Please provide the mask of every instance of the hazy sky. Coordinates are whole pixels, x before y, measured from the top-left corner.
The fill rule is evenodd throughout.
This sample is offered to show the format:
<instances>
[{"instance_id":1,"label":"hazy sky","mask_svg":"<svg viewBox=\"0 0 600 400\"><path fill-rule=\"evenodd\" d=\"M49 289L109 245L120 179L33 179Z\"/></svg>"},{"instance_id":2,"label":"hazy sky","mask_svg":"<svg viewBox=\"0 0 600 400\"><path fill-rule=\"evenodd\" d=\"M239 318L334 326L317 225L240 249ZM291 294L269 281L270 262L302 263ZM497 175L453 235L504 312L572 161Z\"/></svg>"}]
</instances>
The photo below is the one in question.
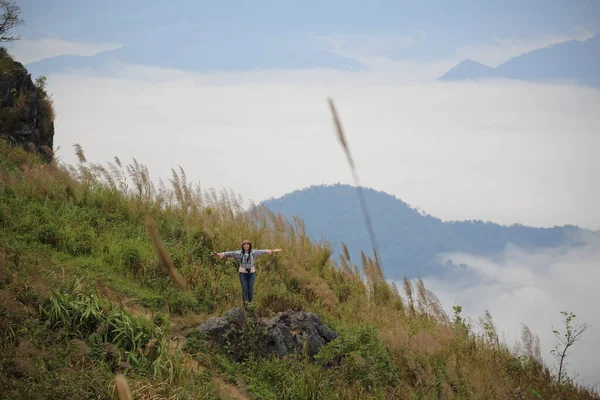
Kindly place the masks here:
<instances>
[{"instance_id":1,"label":"hazy sky","mask_svg":"<svg viewBox=\"0 0 600 400\"><path fill-rule=\"evenodd\" d=\"M509 81L439 83L436 79L466 57L494 66L532 50L573 39L584 40L600 32L600 1L490 1L366 2L182 1L169 3L154 1L101 2L21 0L25 26L18 28L24 40L7 45L11 53L26 63L64 55L115 54L106 62L87 69L48 74L48 87L57 109L55 144L63 161L75 163L73 144L81 143L89 160L104 163L117 156L126 163L134 159L148 167L153 178L171 178L170 168L183 167L189 179L206 188L228 188L255 202L316 184L353 181L336 137L326 99L335 99L363 185L387 192L443 220L476 219L540 226L571 224L600 230L600 156L600 90L585 87ZM598 300L592 283L598 281L599 243L590 243L589 247L531 255L508 249L503 263L460 255L451 256L477 266L478 284L465 289L452 282L426 281L449 309L456 298L474 318L488 308L501 327L514 338L523 322L541 337L546 357L552 340L550 325L560 323L560 309L571 310L595 325L573 356L573 366L590 385L598 368L598 320L591 311ZM353 72L336 67L339 60L325 55L335 55L363 66Z\"/></svg>"}]
</instances>

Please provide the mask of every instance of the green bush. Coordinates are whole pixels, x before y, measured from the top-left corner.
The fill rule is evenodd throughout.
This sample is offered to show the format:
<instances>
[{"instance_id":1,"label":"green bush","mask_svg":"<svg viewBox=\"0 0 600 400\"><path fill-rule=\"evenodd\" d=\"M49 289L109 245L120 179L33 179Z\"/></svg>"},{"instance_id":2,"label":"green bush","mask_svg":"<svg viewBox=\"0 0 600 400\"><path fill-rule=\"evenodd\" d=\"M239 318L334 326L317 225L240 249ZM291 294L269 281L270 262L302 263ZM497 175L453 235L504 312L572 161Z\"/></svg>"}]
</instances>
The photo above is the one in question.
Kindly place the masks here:
<instances>
[{"instance_id":1,"label":"green bush","mask_svg":"<svg viewBox=\"0 0 600 400\"><path fill-rule=\"evenodd\" d=\"M257 317L256 303L250 303L244 313L232 314L228 317L230 322L229 328L223 335L222 340L224 344L223 349L226 355L232 360L236 362L244 362L248 360L263 358L264 356L262 344L264 339L265 332L261 326Z\"/></svg>"},{"instance_id":2,"label":"green bush","mask_svg":"<svg viewBox=\"0 0 600 400\"><path fill-rule=\"evenodd\" d=\"M0 205L0 227L6 227L8 224L8 219L3 205Z\"/></svg>"},{"instance_id":3,"label":"green bush","mask_svg":"<svg viewBox=\"0 0 600 400\"><path fill-rule=\"evenodd\" d=\"M281 284L274 287L269 287L265 293L259 293L257 300L262 315L266 315L270 312L276 313L290 310L299 311L303 309L304 301L302 296L296 293L287 291L284 285Z\"/></svg>"},{"instance_id":4,"label":"green bush","mask_svg":"<svg viewBox=\"0 0 600 400\"><path fill-rule=\"evenodd\" d=\"M187 335L183 350L190 354L205 353L209 352L209 348L207 345L209 338L205 333L199 330L193 330Z\"/></svg>"},{"instance_id":5,"label":"green bush","mask_svg":"<svg viewBox=\"0 0 600 400\"><path fill-rule=\"evenodd\" d=\"M156 326L160 327L165 331L170 331L170 322L168 317L165 313L158 311L153 317L153 322Z\"/></svg>"},{"instance_id":6,"label":"green bush","mask_svg":"<svg viewBox=\"0 0 600 400\"><path fill-rule=\"evenodd\" d=\"M169 309L169 312L173 314L182 315L189 311L196 311L198 307L198 303L196 299L192 294L188 292L184 292L177 290L172 290L167 295L167 305Z\"/></svg>"},{"instance_id":7,"label":"green bush","mask_svg":"<svg viewBox=\"0 0 600 400\"><path fill-rule=\"evenodd\" d=\"M158 232L162 240L169 242L172 241L181 241L186 238L186 233L182 219L176 218L160 218L156 220Z\"/></svg>"},{"instance_id":8,"label":"green bush","mask_svg":"<svg viewBox=\"0 0 600 400\"><path fill-rule=\"evenodd\" d=\"M53 225L45 224L37 228L37 238L40 243L45 244L51 245L56 248L58 237L58 229Z\"/></svg>"},{"instance_id":9,"label":"green bush","mask_svg":"<svg viewBox=\"0 0 600 400\"><path fill-rule=\"evenodd\" d=\"M284 362L276 359L258 361L252 360L244 365L246 370L244 377L250 390L256 398L265 399L271 399L286 398L282 396L278 396L289 383L293 376L292 371Z\"/></svg>"},{"instance_id":10,"label":"green bush","mask_svg":"<svg viewBox=\"0 0 600 400\"><path fill-rule=\"evenodd\" d=\"M65 252L73 256L86 256L92 254L96 244L96 238L92 229L88 227L77 230L77 231L67 226L63 226L58 233L57 246L58 250Z\"/></svg>"},{"instance_id":11,"label":"green bush","mask_svg":"<svg viewBox=\"0 0 600 400\"><path fill-rule=\"evenodd\" d=\"M354 330L346 330L339 337L321 348L318 354L314 357L317 362L326 367L337 369L349 382L358 381L367 388L378 388L388 385L394 385L398 382L399 370L384 345L379 338L375 327L369 326Z\"/></svg>"},{"instance_id":12,"label":"green bush","mask_svg":"<svg viewBox=\"0 0 600 400\"><path fill-rule=\"evenodd\" d=\"M162 309L166 304L164 296L157 294L143 294L138 296L134 298L134 301L144 307L154 310Z\"/></svg>"},{"instance_id":13,"label":"green bush","mask_svg":"<svg viewBox=\"0 0 600 400\"><path fill-rule=\"evenodd\" d=\"M290 278L286 283L288 290L294 293L298 293L298 294L302 293L303 286L301 282L295 277L290 277Z\"/></svg>"},{"instance_id":14,"label":"green bush","mask_svg":"<svg viewBox=\"0 0 600 400\"><path fill-rule=\"evenodd\" d=\"M95 235L91 229L86 229L75 234L74 240L70 241L68 246L68 250L71 255L78 256L90 255L93 252L95 239Z\"/></svg>"},{"instance_id":15,"label":"green bush","mask_svg":"<svg viewBox=\"0 0 600 400\"><path fill-rule=\"evenodd\" d=\"M25 215L23 215L23 219L21 221L21 229L27 232L35 232L38 227L48 224L52 219L51 215L48 209L42 205L38 203L34 202L29 202L25 208Z\"/></svg>"},{"instance_id":16,"label":"green bush","mask_svg":"<svg viewBox=\"0 0 600 400\"><path fill-rule=\"evenodd\" d=\"M61 291L55 290L50 298L41 305L40 309L41 317L47 322L49 327L54 330L60 330L70 337L88 340L91 346L91 354L101 361L105 362L114 369L123 361L127 362L137 371L141 373L152 373L156 376L161 375L164 379L165 374L172 377L180 373L180 367L176 365L170 360L165 359L168 353L164 339L167 326L158 326L150 319L140 316L133 316L108 301L85 289L75 281L70 288Z\"/></svg>"},{"instance_id":17,"label":"green bush","mask_svg":"<svg viewBox=\"0 0 600 400\"><path fill-rule=\"evenodd\" d=\"M213 242L207 233L203 231L195 231L189 235L188 246L191 250L191 254L194 261L206 261L209 259L211 252L215 251Z\"/></svg>"},{"instance_id":18,"label":"green bush","mask_svg":"<svg viewBox=\"0 0 600 400\"><path fill-rule=\"evenodd\" d=\"M127 247L123 249L121 258L124 265L128 270L136 272L140 270L142 263L142 259L141 255L139 251L136 247Z\"/></svg>"}]
</instances>

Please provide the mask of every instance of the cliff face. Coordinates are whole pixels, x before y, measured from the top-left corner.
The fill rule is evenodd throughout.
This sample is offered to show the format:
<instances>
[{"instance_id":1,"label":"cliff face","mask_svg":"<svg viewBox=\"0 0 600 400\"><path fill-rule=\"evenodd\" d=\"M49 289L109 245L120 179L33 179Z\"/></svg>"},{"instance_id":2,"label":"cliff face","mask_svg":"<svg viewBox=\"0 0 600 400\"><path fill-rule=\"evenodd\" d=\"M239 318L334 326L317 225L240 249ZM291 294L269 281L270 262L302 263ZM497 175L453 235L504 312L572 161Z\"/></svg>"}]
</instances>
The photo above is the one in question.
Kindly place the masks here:
<instances>
[{"instance_id":1,"label":"cliff face","mask_svg":"<svg viewBox=\"0 0 600 400\"><path fill-rule=\"evenodd\" d=\"M49 161L53 155L54 119L54 112L51 100L45 90L43 81L33 82L31 76L22 64L12 59L5 49L0 46L0 138L8 139L12 143L19 145L28 150L41 153Z\"/></svg>"}]
</instances>

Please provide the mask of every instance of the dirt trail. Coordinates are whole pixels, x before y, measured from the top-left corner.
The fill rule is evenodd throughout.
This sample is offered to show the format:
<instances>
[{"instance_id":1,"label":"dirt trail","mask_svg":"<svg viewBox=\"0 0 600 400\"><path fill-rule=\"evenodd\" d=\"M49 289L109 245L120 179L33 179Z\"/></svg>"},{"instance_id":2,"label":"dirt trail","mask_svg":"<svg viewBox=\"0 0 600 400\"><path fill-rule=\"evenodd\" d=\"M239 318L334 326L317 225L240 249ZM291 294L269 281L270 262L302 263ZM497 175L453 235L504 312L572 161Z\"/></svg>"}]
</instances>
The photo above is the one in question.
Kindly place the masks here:
<instances>
[{"instance_id":1,"label":"dirt trail","mask_svg":"<svg viewBox=\"0 0 600 400\"><path fill-rule=\"evenodd\" d=\"M217 373L213 371L208 371L212 373L211 379L216 388L218 397L223 400L253 400L253 398L248 392L246 384L241 376L237 378L237 386L228 382ZM178 348L183 348L186 341L186 337L180 333L175 334L171 343L170 353L176 352ZM206 366L201 365L202 363L195 359L187 358L185 365L186 368L192 370L205 370Z\"/></svg>"},{"instance_id":2,"label":"dirt trail","mask_svg":"<svg viewBox=\"0 0 600 400\"><path fill-rule=\"evenodd\" d=\"M253 397L250 396L247 391L244 387L245 383L240 378L238 384L243 387L236 386L232 384L227 382L222 378L216 374L212 376L212 381L215 385L217 389L217 393L220 399L227 400L253 400Z\"/></svg>"}]
</instances>

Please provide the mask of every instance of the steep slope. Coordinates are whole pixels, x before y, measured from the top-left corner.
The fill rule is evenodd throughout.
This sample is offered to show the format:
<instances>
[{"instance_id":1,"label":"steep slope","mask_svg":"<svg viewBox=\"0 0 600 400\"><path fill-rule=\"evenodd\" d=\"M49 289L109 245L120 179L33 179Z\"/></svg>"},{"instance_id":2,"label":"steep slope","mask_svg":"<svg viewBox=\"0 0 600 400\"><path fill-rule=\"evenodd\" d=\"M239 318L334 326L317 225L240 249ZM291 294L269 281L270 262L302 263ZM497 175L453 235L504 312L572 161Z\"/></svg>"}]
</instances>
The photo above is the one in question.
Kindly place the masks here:
<instances>
[{"instance_id":1,"label":"steep slope","mask_svg":"<svg viewBox=\"0 0 600 400\"><path fill-rule=\"evenodd\" d=\"M436 261L440 253L460 251L478 255L493 255L502 251L509 242L523 248L554 247L571 242L576 243L579 227L534 228L517 225L507 226L481 221L465 221L445 222L430 215L423 215L404 202L386 193L364 188L365 195L386 274L391 279L401 279L405 275L412 277L443 273L445 268ZM315 239L328 239L336 252L341 251L340 243L344 242L348 246L354 260L358 261L361 249L371 255L370 242L355 187L340 184L315 186L296 191L278 198L262 202L266 207L289 218L296 215L305 221L308 230Z\"/></svg>"},{"instance_id":2,"label":"steep slope","mask_svg":"<svg viewBox=\"0 0 600 400\"><path fill-rule=\"evenodd\" d=\"M198 399L251 398L271 399L342 398L347 399L400 398L489 399L528 398L598 399L588 389L558 383L541 360L538 346L530 333L519 352L497 339L493 323L482 333L465 323L458 307L452 317L445 314L436 298L421 283L404 283L404 297L378 273L378 266L368 259L362 268L369 278L366 283L356 271L337 267L329 261L330 248L310 241L299 224L289 225L261 207L241 213L234 196L195 192L174 175L172 189L156 190L147 179L143 164L107 167L87 162L81 148L79 165L41 164L40 159L0 140L0 361L0 392L3 398L115 399L116 377L125 376L134 398L189 398ZM289 309L313 312L340 335L311 358L308 353L282 358L265 358L255 340L260 336L254 317L271 317ZM212 251L238 248L241 238L249 237L259 248L283 247L281 255L259 261L255 300L238 330L224 333L225 350L213 346L195 327L241 303L236 265L210 256ZM187 291L175 285L173 269L185 281ZM302 333L291 329L288 336L302 342ZM146 230L148 218L155 222L156 231ZM126 187L125 179L140 183L136 188Z\"/></svg>"},{"instance_id":3,"label":"steep slope","mask_svg":"<svg viewBox=\"0 0 600 400\"><path fill-rule=\"evenodd\" d=\"M439 80L446 81L485 78L500 78L530 81L565 83L572 83L594 87L600 87L600 35L596 35L585 41L572 40L532 51L511 59L496 68L488 67L470 60L463 61L439 78Z\"/></svg>"}]
</instances>

